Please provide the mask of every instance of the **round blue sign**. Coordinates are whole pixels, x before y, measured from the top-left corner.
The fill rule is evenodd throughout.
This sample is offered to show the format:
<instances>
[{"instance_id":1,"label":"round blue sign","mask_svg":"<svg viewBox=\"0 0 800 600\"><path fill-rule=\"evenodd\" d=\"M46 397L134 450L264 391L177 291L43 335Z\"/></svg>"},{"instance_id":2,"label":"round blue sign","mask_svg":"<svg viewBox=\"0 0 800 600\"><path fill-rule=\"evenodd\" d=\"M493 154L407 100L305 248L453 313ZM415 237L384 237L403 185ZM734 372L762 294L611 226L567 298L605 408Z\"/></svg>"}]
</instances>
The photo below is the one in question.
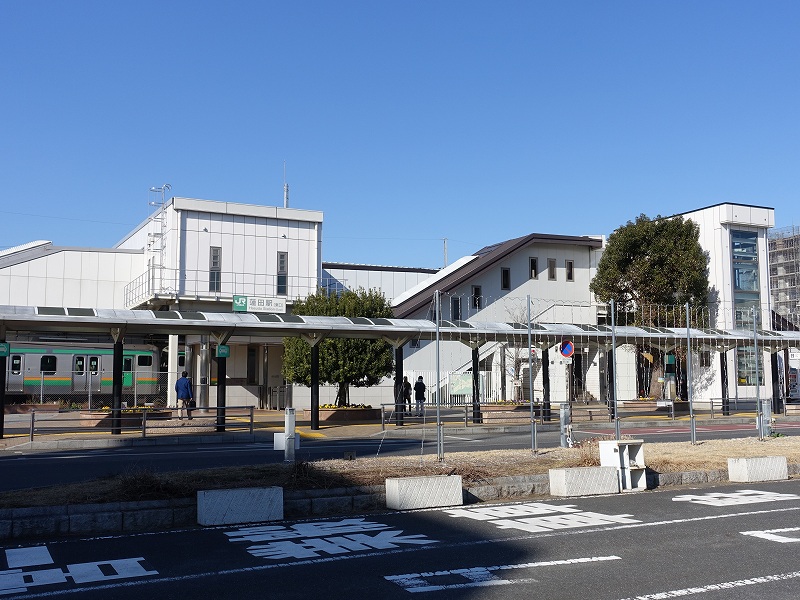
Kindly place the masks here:
<instances>
[{"instance_id":1,"label":"round blue sign","mask_svg":"<svg viewBox=\"0 0 800 600\"><path fill-rule=\"evenodd\" d=\"M561 344L560 352L563 356L568 358L572 356L574 352L574 346L572 342L568 340L564 340Z\"/></svg>"}]
</instances>

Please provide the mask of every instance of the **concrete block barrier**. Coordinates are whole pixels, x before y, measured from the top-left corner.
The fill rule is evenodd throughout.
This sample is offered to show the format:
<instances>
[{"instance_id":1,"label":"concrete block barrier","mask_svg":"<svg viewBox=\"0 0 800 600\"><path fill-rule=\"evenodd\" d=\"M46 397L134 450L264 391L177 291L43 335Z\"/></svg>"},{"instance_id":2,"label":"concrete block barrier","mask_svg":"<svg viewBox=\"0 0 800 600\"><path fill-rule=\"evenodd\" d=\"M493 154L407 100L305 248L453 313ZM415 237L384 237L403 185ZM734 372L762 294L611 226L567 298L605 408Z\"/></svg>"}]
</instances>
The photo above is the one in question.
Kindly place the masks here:
<instances>
[{"instance_id":1,"label":"concrete block barrier","mask_svg":"<svg viewBox=\"0 0 800 600\"><path fill-rule=\"evenodd\" d=\"M550 494L554 496L581 496L620 493L619 480L616 467L611 466L598 466L594 467L585 467L558 469L549 469L550 485Z\"/></svg>"},{"instance_id":2,"label":"concrete block barrier","mask_svg":"<svg viewBox=\"0 0 800 600\"><path fill-rule=\"evenodd\" d=\"M429 476L394 478L385 479L387 509L403 510L463 505L462 477L458 475Z\"/></svg>"},{"instance_id":3,"label":"concrete block barrier","mask_svg":"<svg viewBox=\"0 0 800 600\"><path fill-rule=\"evenodd\" d=\"M772 456L770 457L734 458L728 458L728 477L730 482L749 482L778 481L788 479L788 466L786 456Z\"/></svg>"},{"instance_id":4,"label":"concrete block barrier","mask_svg":"<svg viewBox=\"0 0 800 600\"><path fill-rule=\"evenodd\" d=\"M279 487L265 487L261 488L246 488L218 490L197 491L197 524L207 526L237 524L278 520L283 519L283 489Z\"/></svg>"}]
</instances>

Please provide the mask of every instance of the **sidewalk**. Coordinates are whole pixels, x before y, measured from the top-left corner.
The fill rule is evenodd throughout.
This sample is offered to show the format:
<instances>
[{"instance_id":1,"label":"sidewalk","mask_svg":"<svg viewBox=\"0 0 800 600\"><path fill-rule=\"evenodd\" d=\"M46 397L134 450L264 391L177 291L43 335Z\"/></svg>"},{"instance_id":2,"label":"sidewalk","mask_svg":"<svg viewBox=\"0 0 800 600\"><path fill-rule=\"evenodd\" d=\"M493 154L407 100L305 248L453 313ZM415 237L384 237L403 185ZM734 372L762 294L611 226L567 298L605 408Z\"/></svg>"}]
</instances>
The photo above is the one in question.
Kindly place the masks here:
<instances>
[{"instance_id":1,"label":"sidewalk","mask_svg":"<svg viewBox=\"0 0 800 600\"><path fill-rule=\"evenodd\" d=\"M138 428L124 428L121 434L113 435L108 428L79 427L75 413L42 412L35 415L33 443L30 436L30 414L5 415L4 437L0 441L0 450L26 449L45 450L100 448L138 446L253 442L272 443L275 434L284 431L285 415L284 411L254 410L252 432L248 414L227 417L224 433L216 431L216 417L211 408L207 411L196 410L193 420L175 418L148 422L145 434ZM335 423L321 422L318 430L312 430L310 420L298 418L295 423L297 433L304 439L364 439L382 436L393 438L420 438L435 435L435 414L424 420L405 418L403 426L388 422L383 430L381 423ZM453 420L443 421L443 427L448 435L471 433L518 433L530 431L530 424L523 419L519 424L509 423L465 425L463 421ZM627 417L619 422L621 429L652 427L664 428L687 427L690 421L688 416L670 418L649 416ZM755 414L713 419L695 419L696 426L703 427L731 424L753 424L755 433ZM576 422L573 426L575 430L584 431L614 429L613 421ZM555 414L554 419L544 424L537 423L537 431L559 431L559 421ZM800 417L775 417L775 425L800 423Z\"/></svg>"}]
</instances>

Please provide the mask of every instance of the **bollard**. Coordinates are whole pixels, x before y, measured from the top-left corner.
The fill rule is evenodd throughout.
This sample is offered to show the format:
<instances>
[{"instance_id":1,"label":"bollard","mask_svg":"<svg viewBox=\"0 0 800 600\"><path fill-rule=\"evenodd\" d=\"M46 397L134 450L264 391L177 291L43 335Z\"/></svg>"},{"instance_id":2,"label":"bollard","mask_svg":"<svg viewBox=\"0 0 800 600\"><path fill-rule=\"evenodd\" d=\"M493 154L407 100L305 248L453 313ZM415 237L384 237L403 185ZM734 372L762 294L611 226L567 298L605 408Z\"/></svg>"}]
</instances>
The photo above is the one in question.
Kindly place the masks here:
<instances>
[{"instance_id":1,"label":"bollard","mask_svg":"<svg viewBox=\"0 0 800 600\"><path fill-rule=\"evenodd\" d=\"M147 408L143 408L142 413L142 438L145 438L146 436L147 413Z\"/></svg>"},{"instance_id":2,"label":"bollard","mask_svg":"<svg viewBox=\"0 0 800 600\"><path fill-rule=\"evenodd\" d=\"M35 408L31 408L30 415L31 416L30 420L30 424L29 441L33 442L34 437L35 419Z\"/></svg>"},{"instance_id":3,"label":"bollard","mask_svg":"<svg viewBox=\"0 0 800 600\"><path fill-rule=\"evenodd\" d=\"M254 433L254 407L252 406L250 407L249 408L249 414L250 426L249 428L251 437Z\"/></svg>"},{"instance_id":4,"label":"bollard","mask_svg":"<svg viewBox=\"0 0 800 600\"><path fill-rule=\"evenodd\" d=\"M284 462L294 462L295 458L295 423L296 421L295 408L291 407L287 407L285 410L285 435Z\"/></svg>"},{"instance_id":5,"label":"bollard","mask_svg":"<svg viewBox=\"0 0 800 600\"><path fill-rule=\"evenodd\" d=\"M570 447L569 433L568 430L570 423L570 406L563 402L560 406L560 431L561 435L560 444L562 448Z\"/></svg>"}]
</instances>

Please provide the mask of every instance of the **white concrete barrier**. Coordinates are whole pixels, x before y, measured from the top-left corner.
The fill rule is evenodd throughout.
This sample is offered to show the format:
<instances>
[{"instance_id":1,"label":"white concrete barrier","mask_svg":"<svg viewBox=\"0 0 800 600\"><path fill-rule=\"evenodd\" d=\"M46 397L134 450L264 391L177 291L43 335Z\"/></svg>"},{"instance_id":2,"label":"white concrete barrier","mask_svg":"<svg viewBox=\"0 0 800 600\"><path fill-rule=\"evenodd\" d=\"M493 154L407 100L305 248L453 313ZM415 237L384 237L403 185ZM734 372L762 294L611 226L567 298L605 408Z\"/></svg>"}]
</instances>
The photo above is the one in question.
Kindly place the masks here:
<instances>
[{"instance_id":1,"label":"white concrete barrier","mask_svg":"<svg viewBox=\"0 0 800 600\"><path fill-rule=\"evenodd\" d=\"M788 479L788 468L786 456L773 456L771 457L733 458L728 458L728 473L729 481L734 482L751 482L774 481L784 480Z\"/></svg>"},{"instance_id":2,"label":"white concrete barrier","mask_svg":"<svg viewBox=\"0 0 800 600\"><path fill-rule=\"evenodd\" d=\"M197 523L206 526L236 524L279 520L283 519L283 489L279 487L264 487L260 488L249 488L197 491Z\"/></svg>"},{"instance_id":3,"label":"white concrete barrier","mask_svg":"<svg viewBox=\"0 0 800 600\"><path fill-rule=\"evenodd\" d=\"M556 496L581 496L620 493L620 489L617 468L612 466L597 466L593 467L585 467L558 469L549 469L550 487L550 494Z\"/></svg>"},{"instance_id":4,"label":"white concrete barrier","mask_svg":"<svg viewBox=\"0 0 800 600\"><path fill-rule=\"evenodd\" d=\"M281 432L282 433L273 433L273 449L277 451L286 451L286 440L285 433ZM294 446L296 450L300 448L300 435L295 432L294 442Z\"/></svg>"},{"instance_id":5,"label":"white concrete barrier","mask_svg":"<svg viewBox=\"0 0 800 600\"><path fill-rule=\"evenodd\" d=\"M441 476L429 476L394 478L385 479L386 497L386 505L388 509L402 510L463 505L462 479L460 475L443 475Z\"/></svg>"}]
</instances>

